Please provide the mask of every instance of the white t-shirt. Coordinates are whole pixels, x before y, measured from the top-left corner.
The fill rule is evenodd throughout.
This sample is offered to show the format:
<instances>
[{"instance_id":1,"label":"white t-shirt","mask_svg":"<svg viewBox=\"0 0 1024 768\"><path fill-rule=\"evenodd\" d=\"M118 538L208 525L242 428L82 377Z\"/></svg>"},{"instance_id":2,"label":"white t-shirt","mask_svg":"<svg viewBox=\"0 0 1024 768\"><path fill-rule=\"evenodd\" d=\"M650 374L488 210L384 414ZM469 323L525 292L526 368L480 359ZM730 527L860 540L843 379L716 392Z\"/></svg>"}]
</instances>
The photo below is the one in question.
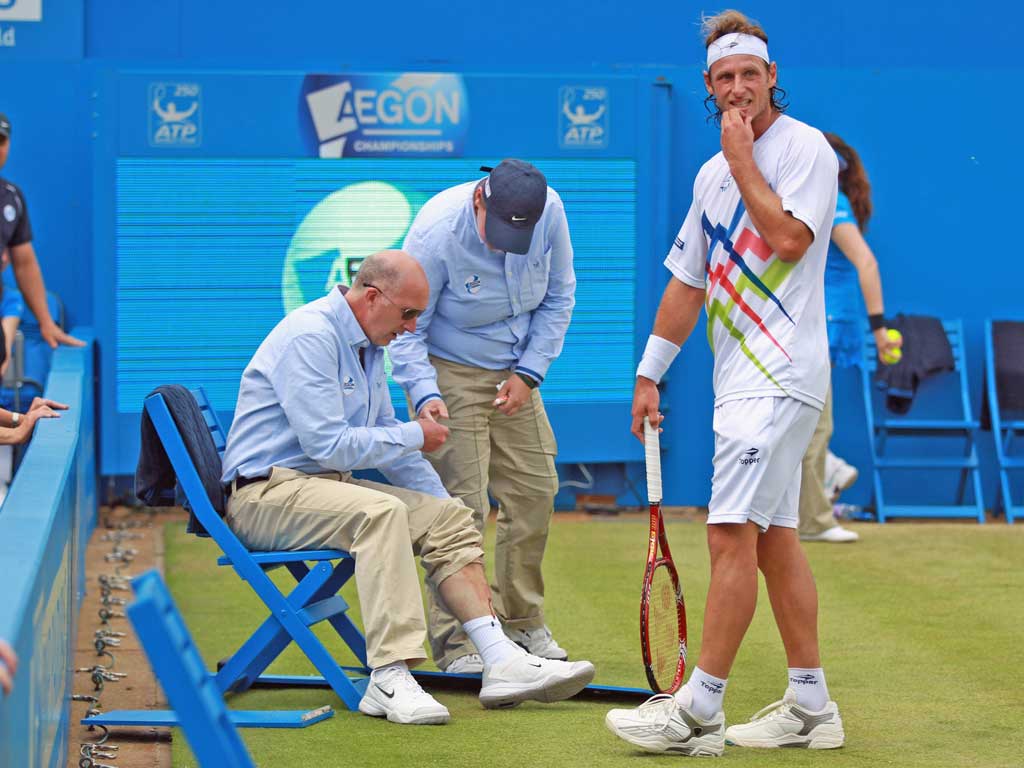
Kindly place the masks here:
<instances>
[{"instance_id":1,"label":"white t-shirt","mask_svg":"<svg viewBox=\"0 0 1024 768\"><path fill-rule=\"evenodd\" d=\"M783 115L754 144L754 160L769 186L782 199L782 208L807 225L815 238L803 258L794 264L782 263L757 232L747 212L724 155L720 152L703 165L695 180L692 205L665 263L675 277L687 285L705 289L709 341L715 354L714 377L715 405L734 399L768 396L788 396L822 409L829 381L829 360L824 307L824 270L836 203L838 164L835 154L820 131Z\"/></svg>"}]
</instances>

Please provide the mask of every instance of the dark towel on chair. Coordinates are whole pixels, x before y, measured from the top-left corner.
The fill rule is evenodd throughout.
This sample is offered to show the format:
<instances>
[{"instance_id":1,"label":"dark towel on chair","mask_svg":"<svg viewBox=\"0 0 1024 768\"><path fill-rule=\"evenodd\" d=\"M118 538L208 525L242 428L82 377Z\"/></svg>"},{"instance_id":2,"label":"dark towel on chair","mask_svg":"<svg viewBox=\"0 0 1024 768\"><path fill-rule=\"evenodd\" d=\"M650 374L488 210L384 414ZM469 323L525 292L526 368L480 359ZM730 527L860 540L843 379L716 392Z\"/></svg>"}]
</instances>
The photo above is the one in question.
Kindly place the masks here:
<instances>
[{"instance_id":1,"label":"dark towel on chair","mask_svg":"<svg viewBox=\"0 0 1024 768\"><path fill-rule=\"evenodd\" d=\"M1016 321L993 321L992 326L992 339L995 375L996 394L1001 412L1024 412L1024 322ZM983 399L981 417L981 427L988 430L992 429L987 380L983 391Z\"/></svg>"},{"instance_id":2,"label":"dark towel on chair","mask_svg":"<svg viewBox=\"0 0 1024 768\"><path fill-rule=\"evenodd\" d=\"M949 340L940 320L934 317L897 314L887 325L888 328L898 330L903 336L902 359L895 365L879 365L876 374L876 379L887 394L886 405L891 412L902 415L909 411L920 382L927 377L943 372L954 371L955 364Z\"/></svg>"},{"instance_id":3,"label":"dark towel on chair","mask_svg":"<svg viewBox=\"0 0 1024 768\"><path fill-rule=\"evenodd\" d=\"M222 517L225 512L224 493L220 480L221 462L209 430L198 405L190 390L180 385L166 385L155 388L149 395L162 394L190 456L196 468L213 508ZM176 475L148 413L143 409L142 417L140 454L135 477L136 496L147 506L175 506ZM190 514L187 532L202 536L208 535L194 515Z\"/></svg>"}]
</instances>

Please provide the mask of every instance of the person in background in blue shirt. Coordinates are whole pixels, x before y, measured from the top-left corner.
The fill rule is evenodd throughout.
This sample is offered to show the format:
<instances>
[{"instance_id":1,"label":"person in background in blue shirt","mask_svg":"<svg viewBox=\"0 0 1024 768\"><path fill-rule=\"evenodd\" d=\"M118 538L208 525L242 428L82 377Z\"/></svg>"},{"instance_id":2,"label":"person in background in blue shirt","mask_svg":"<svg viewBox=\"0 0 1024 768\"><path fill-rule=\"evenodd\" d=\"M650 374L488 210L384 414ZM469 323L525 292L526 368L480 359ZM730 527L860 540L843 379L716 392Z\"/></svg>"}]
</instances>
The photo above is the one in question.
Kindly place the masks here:
<instances>
[{"instance_id":1,"label":"person in background in blue shirt","mask_svg":"<svg viewBox=\"0 0 1024 768\"><path fill-rule=\"evenodd\" d=\"M522 160L506 159L481 179L449 188L430 199L417 214L402 248L421 263L429 280L430 294L416 330L396 341L390 349L394 379L406 390L410 411L421 419L446 420L452 436L440 450L428 457L449 491L473 508L475 525L482 534L490 508L489 491L498 504L495 562L494 606L507 635L531 653L550 659L568 659L545 624L542 564L558 481L555 467L556 443L539 391L549 367L560 354L574 304L575 282L572 248L563 203L538 169ZM431 590L429 628L432 653L439 667L450 672L477 672L483 664L466 635Z\"/></svg>"},{"instance_id":2,"label":"person in background in blue shirt","mask_svg":"<svg viewBox=\"0 0 1024 768\"><path fill-rule=\"evenodd\" d=\"M825 132L825 136L839 159L839 191L826 264L825 281L825 298L830 356L834 367L846 367L858 364L860 358L862 322L865 307L880 359L902 344L888 337L885 322L881 280L877 260L863 236L872 212L869 181L859 155L837 135ZM799 509L799 531L801 540L840 543L857 541L858 534L837 524L833 515L833 483L827 479L828 445L833 429L831 386L825 406L802 464ZM855 482L857 472L840 459L833 458L838 464L831 474L846 474L847 480L838 481L841 489Z\"/></svg>"},{"instance_id":3,"label":"person in background in blue shirt","mask_svg":"<svg viewBox=\"0 0 1024 768\"><path fill-rule=\"evenodd\" d=\"M59 327L50 314L47 302L45 285L32 242L33 236L24 195L16 185L0 177L0 250L7 249L16 279L25 301L37 319L41 336L52 349L61 344L78 347L85 346L84 342L66 333ZM10 149L11 124L6 115L0 113L0 171L7 162Z\"/></svg>"},{"instance_id":4,"label":"person in background in blue shirt","mask_svg":"<svg viewBox=\"0 0 1024 768\"><path fill-rule=\"evenodd\" d=\"M408 668L424 660L425 620L414 556L419 555L429 583L460 623L484 661L480 701L486 708L509 707L526 700L555 701L575 695L593 679L594 667L588 662L551 661L532 656L506 638L490 607L490 593L483 570L481 538L467 506L450 497L420 451L436 451L448 438L448 429L426 416L406 424L396 419L386 380L383 348L402 334L414 331L428 300L427 278L418 263L402 251L384 251L366 258L349 289L343 286L287 315L264 340L243 373L236 410L224 454L222 479L228 493L226 521L245 545L254 550L341 549L353 554L371 676L359 711L403 724L438 724L448 722L449 710L420 688ZM352 470L373 468L383 473L391 485L352 478Z\"/></svg>"}]
</instances>

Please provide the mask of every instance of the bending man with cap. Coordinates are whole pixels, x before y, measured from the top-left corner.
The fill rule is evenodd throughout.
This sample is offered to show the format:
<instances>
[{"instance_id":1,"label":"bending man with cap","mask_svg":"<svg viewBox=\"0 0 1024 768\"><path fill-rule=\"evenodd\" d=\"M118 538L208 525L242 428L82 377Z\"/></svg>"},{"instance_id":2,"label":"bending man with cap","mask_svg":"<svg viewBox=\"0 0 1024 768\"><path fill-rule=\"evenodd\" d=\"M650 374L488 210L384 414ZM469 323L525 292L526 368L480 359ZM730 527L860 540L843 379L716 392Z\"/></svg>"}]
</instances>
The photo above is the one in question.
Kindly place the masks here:
<instances>
[{"instance_id":1,"label":"bending man with cap","mask_svg":"<svg viewBox=\"0 0 1024 768\"><path fill-rule=\"evenodd\" d=\"M26 303L37 319L42 338L54 349L60 344L72 346L84 346L84 342L64 332L53 319L49 311L43 277L32 243L33 236L24 196L19 187L6 179L0 177L0 252L7 248L17 284ZM6 115L0 113L0 171L5 166L10 149L11 135L11 124ZM6 352L4 344L0 342L0 350Z\"/></svg>"},{"instance_id":2,"label":"bending man with cap","mask_svg":"<svg viewBox=\"0 0 1024 768\"><path fill-rule=\"evenodd\" d=\"M702 166L695 180L691 207L665 262L671 272L635 382L632 432L642 440L644 418L660 425L658 382L693 329L704 305L714 354L715 452L707 531L711 570L699 657L688 681L674 696L657 695L635 710L611 710L605 722L616 735L645 750L686 755L721 755L726 743L747 747L835 748L845 741L837 705L829 697L818 647L816 586L797 534L801 463L823 407L829 380L823 278L837 196L837 158L821 132L783 114L785 107L776 89L777 67L769 58L765 31L735 10L705 20L707 64L705 86L720 121L722 150ZM786 694L746 723L725 728L723 700L730 670L755 610L760 568L789 663Z\"/></svg>"},{"instance_id":3,"label":"bending man with cap","mask_svg":"<svg viewBox=\"0 0 1024 768\"><path fill-rule=\"evenodd\" d=\"M556 442L539 391L549 367L560 354L574 303L573 253L563 204L537 167L519 160L506 159L483 178L444 190L426 203L416 216L402 247L424 267L430 283L429 298L417 328L391 346L394 379L406 390L410 408L420 418L445 420L452 435L442 448L428 457L449 491L472 507L476 526L482 533L493 495L499 505L495 559L494 607L509 637L533 654L551 659L568 658L545 625L542 563L558 481L555 469ZM429 622L431 649L439 667L450 672L479 672L482 663L462 629L431 590Z\"/></svg>"},{"instance_id":4,"label":"bending man with cap","mask_svg":"<svg viewBox=\"0 0 1024 768\"><path fill-rule=\"evenodd\" d=\"M555 701L575 695L593 679L594 667L588 662L551 661L532 656L506 638L490 607L491 598L482 564L481 538L468 507L450 497L420 451L436 451L446 440L449 429L428 418L402 424L395 417L386 382L383 347L405 332L414 331L429 296L426 276L417 262L401 251L384 251L365 259L350 290L343 286L287 315L264 340L243 373L236 410L224 456L222 479L229 493L225 519L246 546L256 550L342 549L352 553L372 676L359 711L403 724L437 724L449 721L449 710L420 688L408 668L424 660L425 620L414 556L419 556L431 587L457 619L484 661L480 701L486 708L509 707L526 700ZM352 470L378 468L393 485L354 479Z\"/></svg>"}]
</instances>

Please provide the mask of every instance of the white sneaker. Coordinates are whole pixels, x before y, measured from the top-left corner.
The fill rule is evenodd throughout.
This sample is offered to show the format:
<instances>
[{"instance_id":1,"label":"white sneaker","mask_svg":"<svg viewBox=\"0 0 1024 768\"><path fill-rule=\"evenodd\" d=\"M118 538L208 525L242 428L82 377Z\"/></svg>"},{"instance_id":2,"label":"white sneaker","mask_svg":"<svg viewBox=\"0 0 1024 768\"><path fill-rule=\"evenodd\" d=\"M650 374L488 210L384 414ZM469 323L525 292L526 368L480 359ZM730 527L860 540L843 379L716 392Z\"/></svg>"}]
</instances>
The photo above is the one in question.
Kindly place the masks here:
<instances>
[{"instance_id":1,"label":"white sneaker","mask_svg":"<svg viewBox=\"0 0 1024 768\"><path fill-rule=\"evenodd\" d=\"M859 533L846 529L841 526L837 525L817 534L801 534L799 538L803 541L813 542L844 543L854 542L859 540Z\"/></svg>"},{"instance_id":2,"label":"white sneaker","mask_svg":"<svg viewBox=\"0 0 1024 768\"><path fill-rule=\"evenodd\" d=\"M825 489L830 495L833 502L837 499L842 492L852 486L858 478L860 472L854 467L828 450L825 461Z\"/></svg>"},{"instance_id":3,"label":"white sneaker","mask_svg":"<svg viewBox=\"0 0 1024 768\"><path fill-rule=\"evenodd\" d=\"M476 653L472 653L458 657L451 661L443 671L450 674L479 674L483 672L484 668L482 657Z\"/></svg>"},{"instance_id":4,"label":"white sneaker","mask_svg":"<svg viewBox=\"0 0 1024 768\"><path fill-rule=\"evenodd\" d=\"M547 626L536 629L523 630L503 628L506 636L529 653L542 658L563 661L569 659L566 651L558 645Z\"/></svg>"},{"instance_id":5,"label":"white sneaker","mask_svg":"<svg viewBox=\"0 0 1024 768\"><path fill-rule=\"evenodd\" d=\"M376 717L385 717L391 722L402 724L444 724L449 722L450 716L448 709L423 690L407 669L391 668L380 673L372 675L359 706L359 711L364 714Z\"/></svg>"},{"instance_id":6,"label":"white sneaker","mask_svg":"<svg viewBox=\"0 0 1024 768\"><path fill-rule=\"evenodd\" d=\"M647 752L676 754L692 756L721 756L724 750L725 716L721 711L709 721L700 720L671 694L658 694L648 699L645 703L634 709L614 709L608 712L605 721L607 727L619 737ZM683 691L684 702L688 691Z\"/></svg>"},{"instance_id":7,"label":"white sneaker","mask_svg":"<svg viewBox=\"0 0 1024 768\"><path fill-rule=\"evenodd\" d=\"M812 712L797 705L795 692L791 688L786 691L783 699L766 707L752 717L749 723L730 726L725 733L726 743L730 745L760 748L771 748L788 747L818 749L830 749L843 747L845 736L842 723L836 703L830 700L820 712Z\"/></svg>"},{"instance_id":8,"label":"white sneaker","mask_svg":"<svg viewBox=\"0 0 1024 768\"><path fill-rule=\"evenodd\" d=\"M482 705L489 709L514 707L526 700L533 700L549 703L568 699L583 690L594 678L596 668L588 661L570 662L546 659L523 652L519 652L499 663L484 669L479 697Z\"/></svg>"}]
</instances>

